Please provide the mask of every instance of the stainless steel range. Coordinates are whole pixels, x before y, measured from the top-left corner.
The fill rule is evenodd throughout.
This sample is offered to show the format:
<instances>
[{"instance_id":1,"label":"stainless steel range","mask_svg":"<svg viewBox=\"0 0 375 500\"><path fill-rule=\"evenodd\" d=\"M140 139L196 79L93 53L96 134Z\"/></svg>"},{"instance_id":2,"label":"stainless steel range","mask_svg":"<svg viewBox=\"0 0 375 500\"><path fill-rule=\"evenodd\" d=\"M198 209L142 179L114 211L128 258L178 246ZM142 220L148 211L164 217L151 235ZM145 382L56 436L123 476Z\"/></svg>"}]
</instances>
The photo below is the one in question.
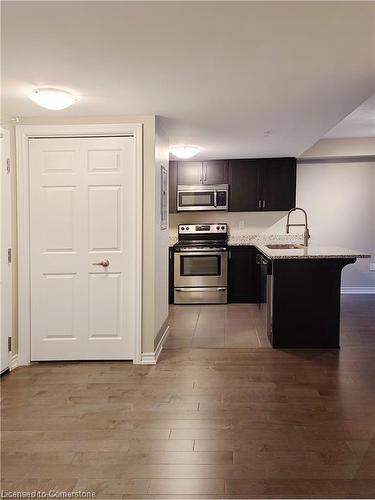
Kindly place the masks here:
<instances>
[{"instance_id":1,"label":"stainless steel range","mask_svg":"<svg viewBox=\"0 0 375 500\"><path fill-rule=\"evenodd\" d=\"M178 242L174 247L174 304L194 304L227 303L227 272L228 262L227 239L227 225L223 222L213 224L196 224L191 225L181 224L178 228Z\"/></svg>"}]
</instances>

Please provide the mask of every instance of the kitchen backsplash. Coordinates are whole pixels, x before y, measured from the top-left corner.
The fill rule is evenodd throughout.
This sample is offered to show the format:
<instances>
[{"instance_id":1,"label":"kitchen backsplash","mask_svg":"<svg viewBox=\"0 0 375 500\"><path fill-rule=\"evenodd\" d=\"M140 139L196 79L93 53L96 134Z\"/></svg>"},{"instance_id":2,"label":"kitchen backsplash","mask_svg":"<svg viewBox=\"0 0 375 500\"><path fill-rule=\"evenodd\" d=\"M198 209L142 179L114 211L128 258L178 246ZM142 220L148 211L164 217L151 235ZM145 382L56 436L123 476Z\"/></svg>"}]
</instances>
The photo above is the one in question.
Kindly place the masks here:
<instances>
[{"instance_id":1,"label":"kitchen backsplash","mask_svg":"<svg viewBox=\"0 0 375 500\"><path fill-rule=\"evenodd\" d=\"M171 246L177 241L177 230L179 224L196 223L227 223L229 228L229 244L243 245L256 243L279 242L298 242L302 241L302 229L299 231L294 228L294 234L286 235L286 212L266 212L262 213L256 212L221 212L217 211L213 212L205 211L207 212L197 212L191 213L185 212L177 214L170 214L169 219L170 241Z\"/></svg>"}]
</instances>

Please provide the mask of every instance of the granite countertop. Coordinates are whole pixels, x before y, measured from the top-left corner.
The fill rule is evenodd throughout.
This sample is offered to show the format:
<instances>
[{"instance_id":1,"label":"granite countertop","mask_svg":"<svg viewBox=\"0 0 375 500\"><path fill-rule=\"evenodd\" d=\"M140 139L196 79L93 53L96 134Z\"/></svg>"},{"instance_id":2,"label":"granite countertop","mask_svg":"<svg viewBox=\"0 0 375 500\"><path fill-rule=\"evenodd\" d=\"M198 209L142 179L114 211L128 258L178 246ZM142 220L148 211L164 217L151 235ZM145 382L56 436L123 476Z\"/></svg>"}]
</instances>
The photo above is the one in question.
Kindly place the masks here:
<instances>
[{"instance_id":1,"label":"granite countertop","mask_svg":"<svg viewBox=\"0 0 375 500\"><path fill-rule=\"evenodd\" d=\"M265 246L269 244L303 244L303 235L271 234L249 234L237 232L229 235L228 246L254 246L266 256L271 259L297 259L340 258L370 258L372 255L357 251L338 247L322 246L317 246L310 244L307 249L270 249ZM169 236L169 246L173 246L177 241L177 232L171 232Z\"/></svg>"},{"instance_id":2,"label":"granite countertop","mask_svg":"<svg viewBox=\"0 0 375 500\"><path fill-rule=\"evenodd\" d=\"M302 243L303 239L302 235L287 235L283 234L279 235L275 234L247 234L236 233L232 234L229 234L228 243L229 246L250 246L258 244L263 245L271 243ZM171 232L169 236L169 246L174 246L175 243L177 243L177 233Z\"/></svg>"},{"instance_id":3,"label":"granite countertop","mask_svg":"<svg viewBox=\"0 0 375 500\"><path fill-rule=\"evenodd\" d=\"M372 255L349 249L339 248L341 247L319 246L310 245L306 248L296 249L270 249L263 244L255 244L255 247L267 257L273 260L276 259L327 259L334 258L338 259L343 258L370 258Z\"/></svg>"}]
</instances>

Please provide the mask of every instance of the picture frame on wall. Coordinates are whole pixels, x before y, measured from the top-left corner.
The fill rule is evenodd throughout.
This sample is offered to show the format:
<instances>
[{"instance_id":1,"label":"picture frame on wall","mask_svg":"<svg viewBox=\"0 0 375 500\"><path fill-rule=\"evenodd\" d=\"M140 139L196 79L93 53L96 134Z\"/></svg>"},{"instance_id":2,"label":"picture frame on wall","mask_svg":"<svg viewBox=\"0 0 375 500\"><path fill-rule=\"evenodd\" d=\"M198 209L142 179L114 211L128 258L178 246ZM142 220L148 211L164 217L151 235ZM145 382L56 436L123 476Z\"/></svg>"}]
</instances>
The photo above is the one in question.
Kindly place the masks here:
<instances>
[{"instance_id":1,"label":"picture frame on wall","mask_svg":"<svg viewBox=\"0 0 375 500\"><path fill-rule=\"evenodd\" d=\"M168 176L167 169L161 164L161 219L160 228L163 230L167 229L168 225L167 216L168 218Z\"/></svg>"}]
</instances>

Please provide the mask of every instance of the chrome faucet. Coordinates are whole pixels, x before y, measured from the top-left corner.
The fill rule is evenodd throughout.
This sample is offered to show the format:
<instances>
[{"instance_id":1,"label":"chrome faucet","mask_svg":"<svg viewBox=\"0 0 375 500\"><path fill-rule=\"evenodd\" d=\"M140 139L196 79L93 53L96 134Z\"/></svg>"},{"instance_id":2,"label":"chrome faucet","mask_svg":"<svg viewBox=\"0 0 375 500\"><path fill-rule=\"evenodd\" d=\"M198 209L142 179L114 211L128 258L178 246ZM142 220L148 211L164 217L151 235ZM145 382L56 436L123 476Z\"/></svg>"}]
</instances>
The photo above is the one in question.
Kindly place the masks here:
<instances>
[{"instance_id":1,"label":"chrome faucet","mask_svg":"<svg viewBox=\"0 0 375 500\"><path fill-rule=\"evenodd\" d=\"M293 226L304 226L305 230L304 231L304 246L307 247L310 236L307 219L307 214L305 210L297 207L292 209L288 212L287 218L286 229L286 233L289 234L289 228ZM290 216L292 212L298 210L299 210L303 212L305 217L305 221L304 224L293 224L289 223Z\"/></svg>"}]
</instances>

